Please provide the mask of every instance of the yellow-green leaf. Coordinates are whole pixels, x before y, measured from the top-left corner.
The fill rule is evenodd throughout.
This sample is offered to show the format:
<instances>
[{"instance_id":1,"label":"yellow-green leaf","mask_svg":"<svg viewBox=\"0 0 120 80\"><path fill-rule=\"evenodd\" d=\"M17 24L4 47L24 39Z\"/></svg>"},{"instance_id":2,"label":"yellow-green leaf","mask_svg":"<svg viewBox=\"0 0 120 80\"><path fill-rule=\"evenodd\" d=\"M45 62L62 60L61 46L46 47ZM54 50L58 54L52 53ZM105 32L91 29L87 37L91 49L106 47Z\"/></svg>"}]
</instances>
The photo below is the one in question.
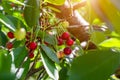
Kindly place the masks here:
<instances>
[{"instance_id":1,"label":"yellow-green leaf","mask_svg":"<svg viewBox=\"0 0 120 80\"><path fill-rule=\"evenodd\" d=\"M93 33L92 31L91 37L91 41L97 45L106 39L105 36L106 35L102 32L98 31L94 31Z\"/></svg>"},{"instance_id":2,"label":"yellow-green leaf","mask_svg":"<svg viewBox=\"0 0 120 80\"><path fill-rule=\"evenodd\" d=\"M99 46L106 47L116 47L120 48L120 39L116 38L111 38L107 40L106 40L99 44Z\"/></svg>"},{"instance_id":3,"label":"yellow-green leaf","mask_svg":"<svg viewBox=\"0 0 120 80\"><path fill-rule=\"evenodd\" d=\"M60 5L64 4L65 0L44 0L44 1L49 3L52 4L56 5Z\"/></svg>"},{"instance_id":4,"label":"yellow-green leaf","mask_svg":"<svg viewBox=\"0 0 120 80\"><path fill-rule=\"evenodd\" d=\"M119 23L120 19L120 10L109 0L99 0L99 4L98 4L102 12L106 17L106 20L107 18L109 22L110 20L110 24L111 23L113 28L116 32L120 34L120 21Z\"/></svg>"}]
</instances>

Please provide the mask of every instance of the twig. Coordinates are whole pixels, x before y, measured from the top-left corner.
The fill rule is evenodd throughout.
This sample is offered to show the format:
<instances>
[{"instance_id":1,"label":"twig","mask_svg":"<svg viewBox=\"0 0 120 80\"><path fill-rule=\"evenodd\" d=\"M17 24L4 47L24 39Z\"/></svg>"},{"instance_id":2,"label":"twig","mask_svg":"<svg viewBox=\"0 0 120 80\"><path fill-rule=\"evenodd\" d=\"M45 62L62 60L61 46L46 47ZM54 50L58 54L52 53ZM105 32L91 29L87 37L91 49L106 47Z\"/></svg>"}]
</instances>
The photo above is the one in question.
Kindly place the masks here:
<instances>
[{"instance_id":1,"label":"twig","mask_svg":"<svg viewBox=\"0 0 120 80\"><path fill-rule=\"evenodd\" d=\"M86 0L83 0L83 1L76 3L73 4L73 10L75 10L82 7L86 5Z\"/></svg>"},{"instance_id":2,"label":"twig","mask_svg":"<svg viewBox=\"0 0 120 80\"><path fill-rule=\"evenodd\" d=\"M40 73L37 79L37 80L41 80L44 76L46 73L45 69L41 72Z\"/></svg>"},{"instance_id":3,"label":"twig","mask_svg":"<svg viewBox=\"0 0 120 80\"><path fill-rule=\"evenodd\" d=\"M40 71L44 69L44 66L41 66L41 67L37 69L33 69L29 71L25 79L25 80L31 76L39 71Z\"/></svg>"},{"instance_id":4,"label":"twig","mask_svg":"<svg viewBox=\"0 0 120 80\"><path fill-rule=\"evenodd\" d=\"M35 58L34 62L33 62L32 66L28 72L26 76L25 80L31 76L35 73L42 69L44 67L41 66L40 68L36 69L34 69L34 66L36 62L37 58L39 54L39 52L38 52L36 57Z\"/></svg>"}]
</instances>

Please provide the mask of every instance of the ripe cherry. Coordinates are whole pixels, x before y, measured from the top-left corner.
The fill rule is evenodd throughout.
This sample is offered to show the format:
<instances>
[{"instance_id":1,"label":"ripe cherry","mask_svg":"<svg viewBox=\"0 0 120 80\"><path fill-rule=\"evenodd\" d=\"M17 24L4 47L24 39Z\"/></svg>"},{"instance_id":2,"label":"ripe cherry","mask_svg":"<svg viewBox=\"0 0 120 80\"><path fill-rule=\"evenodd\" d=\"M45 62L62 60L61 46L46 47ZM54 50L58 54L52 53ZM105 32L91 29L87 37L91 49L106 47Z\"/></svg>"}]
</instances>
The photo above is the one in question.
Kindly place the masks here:
<instances>
[{"instance_id":1,"label":"ripe cherry","mask_svg":"<svg viewBox=\"0 0 120 80\"><path fill-rule=\"evenodd\" d=\"M68 46L72 46L74 43L75 42L71 39L68 39L66 42L66 43Z\"/></svg>"},{"instance_id":2,"label":"ripe cherry","mask_svg":"<svg viewBox=\"0 0 120 80\"><path fill-rule=\"evenodd\" d=\"M72 50L70 47L66 47L65 49L64 47L64 54L67 55L71 54Z\"/></svg>"},{"instance_id":3,"label":"ripe cherry","mask_svg":"<svg viewBox=\"0 0 120 80\"><path fill-rule=\"evenodd\" d=\"M13 43L11 42L7 42L6 45L7 50L8 49L12 49L13 47Z\"/></svg>"},{"instance_id":4,"label":"ripe cherry","mask_svg":"<svg viewBox=\"0 0 120 80\"><path fill-rule=\"evenodd\" d=\"M27 32L25 37L26 37L27 40L29 40L31 36L31 32Z\"/></svg>"},{"instance_id":5,"label":"ripe cherry","mask_svg":"<svg viewBox=\"0 0 120 80\"><path fill-rule=\"evenodd\" d=\"M70 34L68 32L64 32L61 36L62 39L65 40L69 39L70 38Z\"/></svg>"},{"instance_id":6,"label":"ripe cherry","mask_svg":"<svg viewBox=\"0 0 120 80\"><path fill-rule=\"evenodd\" d=\"M29 54L29 58L33 58L34 57L34 53L32 52L30 53Z\"/></svg>"},{"instance_id":7,"label":"ripe cherry","mask_svg":"<svg viewBox=\"0 0 120 80\"><path fill-rule=\"evenodd\" d=\"M13 40L14 36L13 32L8 32L7 35L11 40L12 38Z\"/></svg>"},{"instance_id":8,"label":"ripe cherry","mask_svg":"<svg viewBox=\"0 0 120 80\"><path fill-rule=\"evenodd\" d=\"M63 39L61 38L56 39L58 40L58 44L59 46L63 44Z\"/></svg>"},{"instance_id":9,"label":"ripe cherry","mask_svg":"<svg viewBox=\"0 0 120 80\"><path fill-rule=\"evenodd\" d=\"M31 50L35 50L37 47L37 46L36 42L31 42L29 45L29 49Z\"/></svg>"}]
</instances>

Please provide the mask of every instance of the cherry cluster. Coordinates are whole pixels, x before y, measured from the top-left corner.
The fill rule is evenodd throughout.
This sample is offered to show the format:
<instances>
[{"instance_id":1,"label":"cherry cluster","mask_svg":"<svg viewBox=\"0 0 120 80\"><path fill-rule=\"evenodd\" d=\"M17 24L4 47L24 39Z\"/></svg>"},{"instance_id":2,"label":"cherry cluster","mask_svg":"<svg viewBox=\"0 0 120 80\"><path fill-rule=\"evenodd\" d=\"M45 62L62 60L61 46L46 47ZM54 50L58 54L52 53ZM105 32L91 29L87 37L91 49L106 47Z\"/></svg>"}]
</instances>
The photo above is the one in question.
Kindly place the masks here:
<instances>
[{"instance_id":1,"label":"cherry cluster","mask_svg":"<svg viewBox=\"0 0 120 80\"><path fill-rule=\"evenodd\" d=\"M28 53L29 58L33 58L34 56L34 51L37 47L37 43L33 41L30 41L31 33L32 32L27 32L26 37L26 43L25 43L27 48L29 49L29 55Z\"/></svg>"},{"instance_id":2,"label":"cherry cluster","mask_svg":"<svg viewBox=\"0 0 120 80\"><path fill-rule=\"evenodd\" d=\"M30 41L30 39L31 33L29 32L27 32L26 37L26 43L25 43L27 48L29 49L29 56L28 54L29 58L33 58L34 56L34 51L37 47L37 43L33 41ZM13 48L13 43L11 42L7 42L6 44L6 48L9 50ZM10 32L7 33L7 35L10 39L14 39L15 38L14 33L10 31Z\"/></svg>"},{"instance_id":3,"label":"cherry cluster","mask_svg":"<svg viewBox=\"0 0 120 80\"><path fill-rule=\"evenodd\" d=\"M35 42L30 42L28 49L29 47L29 58L33 58L34 56L34 51L37 47L37 43Z\"/></svg>"},{"instance_id":4,"label":"cherry cluster","mask_svg":"<svg viewBox=\"0 0 120 80\"><path fill-rule=\"evenodd\" d=\"M66 55L70 55L72 51L71 47L74 43L74 40L73 40L68 32L63 32L61 36L57 39L58 41L58 45L60 46L64 44L65 42L66 47L64 48L63 53Z\"/></svg>"},{"instance_id":5,"label":"cherry cluster","mask_svg":"<svg viewBox=\"0 0 120 80\"><path fill-rule=\"evenodd\" d=\"M71 47L74 43L74 40L73 40L68 32L64 32L57 38L58 42L58 46L65 45L67 46L63 49L63 53L66 55L70 55L72 51ZM33 58L34 56L34 51L37 47L37 43L33 40L31 38L32 35L31 32L27 32L26 37L26 43L25 44L28 49L29 55L28 53L29 58ZM7 48L9 49L13 48L13 43L12 42L8 42L6 45ZM10 39L13 39L14 37L14 33L12 32L8 32L7 35Z\"/></svg>"},{"instance_id":6,"label":"cherry cluster","mask_svg":"<svg viewBox=\"0 0 120 80\"><path fill-rule=\"evenodd\" d=\"M18 29L14 32L14 33L10 31L10 32L7 33L8 38L13 39L15 38L17 40L23 40L25 38L26 34L26 30L24 28L20 28ZM7 49L9 50L13 48L13 43L11 42L7 42L6 45ZM11 41L13 41L12 39ZM21 35L20 36L20 34L21 34Z\"/></svg>"},{"instance_id":7,"label":"cherry cluster","mask_svg":"<svg viewBox=\"0 0 120 80\"><path fill-rule=\"evenodd\" d=\"M6 44L6 48L9 50L13 48L13 43L11 42L7 42ZM14 37L13 31L12 33L11 31L7 33L7 36L11 39L15 38Z\"/></svg>"}]
</instances>

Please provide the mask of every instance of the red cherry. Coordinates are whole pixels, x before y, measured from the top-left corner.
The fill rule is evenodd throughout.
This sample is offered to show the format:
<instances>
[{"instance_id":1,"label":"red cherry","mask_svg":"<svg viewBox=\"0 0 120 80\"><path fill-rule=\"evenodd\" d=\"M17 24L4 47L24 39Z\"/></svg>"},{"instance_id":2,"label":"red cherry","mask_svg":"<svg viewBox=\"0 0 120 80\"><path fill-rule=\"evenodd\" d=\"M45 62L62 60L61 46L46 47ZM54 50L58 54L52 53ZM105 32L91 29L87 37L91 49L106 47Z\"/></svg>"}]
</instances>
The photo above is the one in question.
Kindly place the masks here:
<instances>
[{"instance_id":1,"label":"red cherry","mask_svg":"<svg viewBox=\"0 0 120 80\"><path fill-rule=\"evenodd\" d=\"M11 40L12 38L13 40L14 36L13 32L8 32L7 35Z\"/></svg>"},{"instance_id":2,"label":"red cherry","mask_svg":"<svg viewBox=\"0 0 120 80\"><path fill-rule=\"evenodd\" d=\"M11 42L7 42L6 45L7 50L8 49L12 49L13 47L13 43Z\"/></svg>"},{"instance_id":3,"label":"red cherry","mask_svg":"<svg viewBox=\"0 0 120 80\"><path fill-rule=\"evenodd\" d=\"M61 37L63 40L66 40L70 38L70 34L68 32L64 32Z\"/></svg>"},{"instance_id":4,"label":"red cherry","mask_svg":"<svg viewBox=\"0 0 120 80\"><path fill-rule=\"evenodd\" d=\"M29 49L31 50L35 50L37 48L37 44L35 42L31 42L29 45Z\"/></svg>"},{"instance_id":5,"label":"red cherry","mask_svg":"<svg viewBox=\"0 0 120 80\"><path fill-rule=\"evenodd\" d=\"M27 32L26 35L26 39L29 40L31 36L31 32Z\"/></svg>"},{"instance_id":6,"label":"red cherry","mask_svg":"<svg viewBox=\"0 0 120 80\"><path fill-rule=\"evenodd\" d=\"M58 44L59 46L63 44L63 39L61 38L56 39L58 40Z\"/></svg>"},{"instance_id":7,"label":"red cherry","mask_svg":"<svg viewBox=\"0 0 120 80\"><path fill-rule=\"evenodd\" d=\"M66 43L68 46L72 46L74 42L72 39L68 39L66 42Z\"/></svg>"},{"instance_id":8,"label":"red cherry","mask_svg":"<svg viewBox=\"0 0 120 80\"><path fill-rule=\"evenodd\" d=\"M33 58L34 57L34 53L32 52L30 53L29 54L29 58Z\"/></svg>"},{"instance_id":9,"label":"red cherry","mask_svg":"<svg viewBox=\"0 0 120 80\"><path fill-rule=\"evenodd\" d=\"M70 47L66 47L65 49L64 47L64 54L67 55L71 54L72 51Z\"/></svg>"}]
</instances>

